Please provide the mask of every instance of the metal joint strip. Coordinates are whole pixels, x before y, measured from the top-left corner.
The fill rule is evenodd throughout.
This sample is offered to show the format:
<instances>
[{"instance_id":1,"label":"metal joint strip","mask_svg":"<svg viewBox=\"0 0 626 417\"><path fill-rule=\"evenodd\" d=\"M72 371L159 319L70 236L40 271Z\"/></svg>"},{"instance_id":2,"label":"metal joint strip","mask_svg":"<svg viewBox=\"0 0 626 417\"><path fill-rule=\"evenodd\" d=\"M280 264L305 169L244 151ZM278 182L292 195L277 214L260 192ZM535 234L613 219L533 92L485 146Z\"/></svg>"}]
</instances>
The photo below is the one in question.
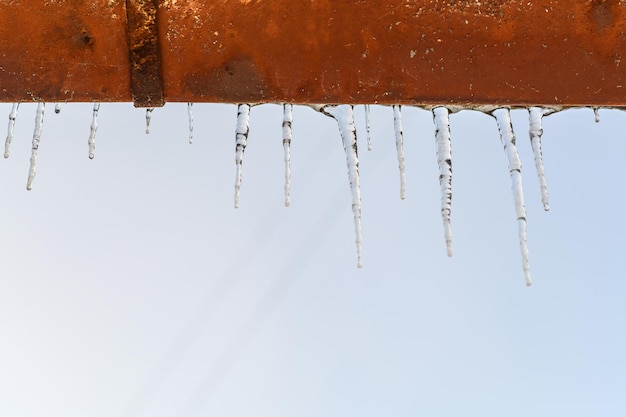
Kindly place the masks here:
<instances>
[{"instance_id":1,"label":"metal joint strip","mask_svg":"<svg viewBox=\"0 0 626 417\"><path fill-rule=\"evenodd\" d=\"M127 29L130 58L131 87L135 107L160 107L164 105L162 69L157 30L157 16L158 0L126 0L127 22Z\"/></svg>"}]
</instances>

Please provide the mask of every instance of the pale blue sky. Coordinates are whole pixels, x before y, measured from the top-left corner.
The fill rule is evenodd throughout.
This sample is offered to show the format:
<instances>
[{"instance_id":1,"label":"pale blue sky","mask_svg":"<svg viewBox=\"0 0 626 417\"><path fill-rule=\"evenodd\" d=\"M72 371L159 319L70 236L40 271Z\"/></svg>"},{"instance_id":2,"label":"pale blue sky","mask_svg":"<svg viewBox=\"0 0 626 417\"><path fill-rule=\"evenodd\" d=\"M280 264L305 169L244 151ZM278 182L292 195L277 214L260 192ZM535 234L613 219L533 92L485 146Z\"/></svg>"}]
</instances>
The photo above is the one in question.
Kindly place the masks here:
<instances>
[{"instance_id":1,"label":"pale blue sky","mask_svg":"<svg viewBox=\"0 0 626 417\"><path fill-rule=\"evenodd\" d=\"M622 215L626 113L601 109L601 123L595 124L591 109L570 110L544 118L544 154L551 204L550 212L543 212L528 137L527 112L518 109L512 113L522 160L533 287L524 285L507 164L494 118L468 110L451 116L453 155L453 258L445 257L433 123L429 111L403 107L408 197L401 202L391 107L372 107L373 151L366 150L362 107L356 107L363 205L363 269L357 269L350 196L343 150L335 121L306 107L294 107L291 208L283 207L282 108L272 105L253 107L239 209L233 209L235 105L195 104L195 144L188 145L186 104L171 103L153 113L151 135L144 134L144 111L127 104L101 105L95 160L87 159L91 104L64 105L60 115L47 105L36 179L31 193L25 190L36 105L21 105L10 159L0 161L0 277L0 415L13 417L214 416L218 417L451 416L626 416L626 287L622 262L626 221ZM11 105L1 104L0 113L6 122Z\"/></svg>"}]
</instances>

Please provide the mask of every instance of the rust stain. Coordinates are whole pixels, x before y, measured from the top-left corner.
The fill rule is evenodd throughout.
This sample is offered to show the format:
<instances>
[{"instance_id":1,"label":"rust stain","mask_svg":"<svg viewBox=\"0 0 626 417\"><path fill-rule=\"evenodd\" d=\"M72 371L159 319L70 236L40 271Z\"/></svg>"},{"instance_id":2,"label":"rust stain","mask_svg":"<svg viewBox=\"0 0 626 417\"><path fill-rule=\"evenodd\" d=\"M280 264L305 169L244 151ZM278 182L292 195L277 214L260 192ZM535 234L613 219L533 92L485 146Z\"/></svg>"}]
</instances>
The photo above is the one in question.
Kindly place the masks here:
<instances>
[{"instance_id":1,"label":"rust stain","mask_svg":"<svg viewBox=\"0 0 626 417\"><path fill-rule=\"evenodd\" d=\"M267 85L261 76L253 61L244 57L240 57L226 61L221 65L208 71L193 72L189 73L185 81L185 91L200 97L210 97L216 95L227 95L232 98L231 102L251 103L260 102L267 100L265 93Z\"/></svg>"},{"instance_id":2,"label":"rust stain","mask_svg":"<svg viewBox=\"0 0 626 417\"><path fill-rule=\"evenodd\" d=\"M617 10L620 6L620 0L594 0L591 5L590 12L590 20L594 23L597 30L601 31L613 25L617 18ZM623 3L620 7L624 7Z\"/></svg>"}]
</instances>

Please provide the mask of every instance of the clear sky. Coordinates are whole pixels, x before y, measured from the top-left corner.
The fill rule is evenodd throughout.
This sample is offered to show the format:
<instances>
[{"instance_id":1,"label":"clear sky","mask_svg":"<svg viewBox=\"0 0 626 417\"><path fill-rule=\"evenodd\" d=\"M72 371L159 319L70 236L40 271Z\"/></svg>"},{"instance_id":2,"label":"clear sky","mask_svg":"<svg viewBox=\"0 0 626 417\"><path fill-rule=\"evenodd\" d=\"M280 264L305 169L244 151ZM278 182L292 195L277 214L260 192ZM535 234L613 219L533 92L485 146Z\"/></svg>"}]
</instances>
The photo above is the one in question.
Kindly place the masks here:
<instances>
[{"instance_id":1,"label":"clear sky","mask_svg":"<svg viewBox=\"0 0 626 417\"><path fill-rule=\"evenodd\" d=\"M533 287L525 288L507 162L493 117L467 110L451 116L453 168L453 258L446 257L432 115L425 110L403 107L407 186L407 200L401 201L391 107L372 107L372 152L366 150L363 107L356 107L363 206L363 269L357 269L350 195L345 158L335 121L306 107L294 107L291 208L283 205L282 107L271 104L252 108L250 136L244 158L240 208L233 209L236 107L232 105L195 104L194 144L189 146L186 103L154 110L150 135L145 135L145 112L128 104L102 104L94 160L87 159L91 104L67 104L58 115L47 105L34 190L25 191L36 105L21 105L10 158L0 164L0 417L190 417L479 416L483 417L626 416L626 288L623 264L626 231L623 204L626 113L603 109L597 125L590 109L570 110L544 118L543 150L552 210L543 212L528 136L528 114L521 109L512 112L522 164ZM1 104L0 113L6 122L11 105Z\"/></svg>"}]
</instances>

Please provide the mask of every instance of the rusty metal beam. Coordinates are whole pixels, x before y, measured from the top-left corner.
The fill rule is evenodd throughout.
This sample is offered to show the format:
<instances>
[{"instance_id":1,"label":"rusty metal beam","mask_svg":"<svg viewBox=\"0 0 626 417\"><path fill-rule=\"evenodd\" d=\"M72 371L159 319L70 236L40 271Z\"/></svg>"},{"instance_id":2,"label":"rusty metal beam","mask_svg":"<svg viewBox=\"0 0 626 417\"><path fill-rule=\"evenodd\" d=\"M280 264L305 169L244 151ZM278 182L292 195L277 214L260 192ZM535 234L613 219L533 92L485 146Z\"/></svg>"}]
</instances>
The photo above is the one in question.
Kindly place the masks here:
<instances>
[{"instance_id":1,"label":"rusty metal beam","mask_svg":"<svg viewBox=\"0 0 626 417\"><path fill-rule=\"evenodd\" d=\"M139 105L157 106L160 102L158 81L162 80L162 101L225 102L372 103L484 105L626 106L626 0L363 0L343 1L321 0L225 0L221 1L173 0L0 0L0 101L134 101ZM131 18L147 6L151 11L136 22ZM149 39L149 52L136 46ZM143 32L135 30L147 22L152 26Z\"/></svg>"}]
</instances>

